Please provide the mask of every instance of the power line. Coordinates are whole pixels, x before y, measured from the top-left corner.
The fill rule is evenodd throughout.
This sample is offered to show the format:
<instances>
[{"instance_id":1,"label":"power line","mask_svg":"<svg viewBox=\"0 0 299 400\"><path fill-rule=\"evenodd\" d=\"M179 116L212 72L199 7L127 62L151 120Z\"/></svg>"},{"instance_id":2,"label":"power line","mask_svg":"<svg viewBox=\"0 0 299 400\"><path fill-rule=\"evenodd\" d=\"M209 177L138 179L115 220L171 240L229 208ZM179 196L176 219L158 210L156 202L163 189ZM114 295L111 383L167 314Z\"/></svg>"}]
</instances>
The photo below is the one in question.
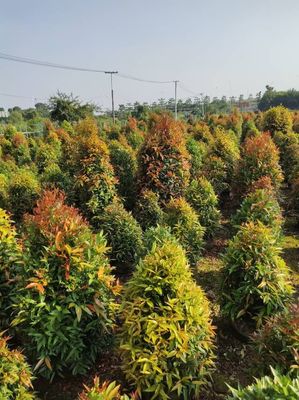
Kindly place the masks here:
<instances>
[{"instance_id":1,"label":"power line","mask_svg":"<svg viewBox=\"0 0 299 400\"><path fill-rule=\"evenodd\" d=\"M85 72L100 73L109 73L109 71L92 68L79 67L49 62L25 57L21 57L5 53L0 52L0 59L5 59L5 60L29 64L52 68ZM119 73L118 76L122 78L127 79L143 82L160 84L164 84L173 83L173 80L169 81L149 80L122 73Z\"/></svg>"},{"instance_id":2,"label":"power line","mask_svg":"<svg viewBox=\"0 0 299 400\"><path fill-rule=\"evenodd\" d=\"M68 70L72 70L86 72L103 73L107 72L104 70L94 69L79 67L71 66L49 62L42 61L34 59L16 56L3 53L0 52L0 58L3 59L16 62L24 63L41 66Z\"/></svg>"},{"instance_id":3,"label":"power line","mask_svg":"<svg viewBox=\"0 0 299 400\"><path fill-rule=\"evenodd\" d=\"M175 82L173 80L167 81L150 80L139 78L133 76L120 73L117 75L121 77L121 78L133 80L141 82L151 83L158 84L167 84Z\"/></svg>"},{"instance_id":4,"label":"power line","mask_svg":"<svg viewBox=\"0 0 299 400\"><path fill-rule=\"evenodd\" d=\"M19 95L4 93L0 93L0 96L14 97L17 98L32 99L35 97L33 96L31 97L27 96Z\"/></svg>"},{"instance_id":5,"label":"power line","mask_svg":"<svg viewBox=\"0 0 299 400\"><path fill-rule=\"evenodd\" d=\"M184 91L194 95L193 97L198 97L202 96L202 93L197 93L181 84L179 84L179 87L184 90Z\"/></svg>"}]
</instances>

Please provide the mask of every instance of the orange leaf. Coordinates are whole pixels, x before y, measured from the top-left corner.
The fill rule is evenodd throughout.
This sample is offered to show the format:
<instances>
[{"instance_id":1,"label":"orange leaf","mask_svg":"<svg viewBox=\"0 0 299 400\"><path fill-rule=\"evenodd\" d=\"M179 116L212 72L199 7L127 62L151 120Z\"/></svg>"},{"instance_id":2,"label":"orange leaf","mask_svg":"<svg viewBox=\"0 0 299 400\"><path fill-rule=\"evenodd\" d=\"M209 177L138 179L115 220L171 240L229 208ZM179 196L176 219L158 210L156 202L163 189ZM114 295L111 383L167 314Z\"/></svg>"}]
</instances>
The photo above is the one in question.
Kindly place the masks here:
<instances>
[{"instance_id":1,"label":"orange leaf","mask_svg":"<svg viewBox=\"0 0 299 400\"><path fill-rule=\"evenodd\" d=\"M37 289L39 293L43 294L45 291L45 290L42 284L35 282L33 282L29 284L24 288L26 289L35 288Z\"/></svg>"}]
</instances>

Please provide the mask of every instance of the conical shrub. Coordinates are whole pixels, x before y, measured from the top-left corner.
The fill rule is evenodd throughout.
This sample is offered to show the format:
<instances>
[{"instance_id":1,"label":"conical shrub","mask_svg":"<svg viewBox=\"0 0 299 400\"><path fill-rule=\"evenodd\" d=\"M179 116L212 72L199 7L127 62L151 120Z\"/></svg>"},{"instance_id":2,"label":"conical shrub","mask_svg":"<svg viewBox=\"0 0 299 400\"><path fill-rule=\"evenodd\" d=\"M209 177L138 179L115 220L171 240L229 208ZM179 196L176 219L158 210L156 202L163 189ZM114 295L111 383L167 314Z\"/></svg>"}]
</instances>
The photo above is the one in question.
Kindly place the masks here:
<instances>
[{"instance_id":1,"label":"conical shrub","mask_svg":"<svg viewBox=\"0 0 299 400\"><path fill-rule=\"evenodd\" d=\"M138 265L132 278L127 285L121 310L123 322L120 335L120 346L122 357L122 367L129 382L137 389L137 393L149 399L157 398L161 399L176 398L191 398L192 393L196 395L200 392L200 388L213 365L213 339L214 333L210 321L209 304L202 290L193 282L184 251L178 244L166 241L161 245L154 245L151 251Z\"/></svg>"},{"instance_id":2,"label":"conical shrub","mask_svg":"<svg viewBox=\"0 0 299 400\"><path fill-rule=\"evenodd\" d=\"M255 223L250 222L240 227L237 234L229 243L224 259L223 305L222 312L233 320L243 317L256 320L257 325L260 325L264 317L269 316L283 309L287 301L289 301L293 292L293 289L289 281L289 271L284 261L279 255L280 249L278 248L271 228L266 227L260 222Z\"/></svg>"}]
</instances>

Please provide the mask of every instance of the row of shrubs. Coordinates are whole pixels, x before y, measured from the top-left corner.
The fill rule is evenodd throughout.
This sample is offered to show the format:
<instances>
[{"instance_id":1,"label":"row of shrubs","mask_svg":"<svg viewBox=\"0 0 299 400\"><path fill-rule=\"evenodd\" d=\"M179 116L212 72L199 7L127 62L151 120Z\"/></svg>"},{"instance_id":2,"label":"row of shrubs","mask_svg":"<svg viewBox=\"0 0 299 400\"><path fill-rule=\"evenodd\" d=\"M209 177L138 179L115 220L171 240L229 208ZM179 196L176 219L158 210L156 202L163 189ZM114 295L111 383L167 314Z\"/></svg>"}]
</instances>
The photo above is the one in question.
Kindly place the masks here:
<instances>
[{"instance_id":1,"label":"row of shrubs","mask_svg":"<svg viewBox=\"0 0 299 400\"><path fill-rule=\"evenodd\" d=\"M197 392L204 381L204 375L213 368L213 329L209 321L210 317L208 303L201 289L194 284L184 251L174 237L166 230L161 232L161 228L152 228L147 241L148 245L147 253L140 263L126 287L120 312L122 320L119 337L123 366L128 380L136 388L139 395L144 391L155 394L162 398L167 398L168 394L176 390L178 394L189 396L191 392ZM61 253L65 250L70 253L66 243L75 236L68 236L70 226L66 226L66 231L53 236L51 226L43 232L48 241L55 240L52 257L62 257L62 264L56 273L61 274L58 287L53 299L58 298L58 302L51 299L55 281L45 282L40 270L34 270L35 277L26 281L25 294L17 294L18 304L18 314L24 316L16 324L21 326L21 337L26 338L26 352L32 356L28 351L32 342L31 349L40 347L36 331L27 331L27 324L36 326L36 320L29 320L37 313L35 309L36 299L44 302L47 307L46 314L59 319L54 324L55 330L49 332L49 327L53 327L53 320L38 327L38 335L44 330L44 335L58 347L56 354L45 354L39 361L36 368L45 368L58 370L64 366L61 361L67 361L68 366L73 360L66 355L74 345L79 346L78 335L84 343L84 332L91 332L93 343L99 328L98 323L95 331L90 330L90 324L99 320L108 327L109 323L102 313L108 310L103 308L103 296L100 304L93 298L94 304L77 305L69 302L67 296L88 295L77 289L73 281L72 292L66 287L71 277L78 279L78 272L75 268L79 254L75 254L75 260L69 259L69 271ZM259 332L257 341L265 357L286 369L294 367L297 362L298 332L296 325L297 312L294 306L290 313L282 312L269 319L267 323ZM34 227L41 233L46 228L42 225L46 221L41 207L31 219ZM60 216L75 210L62 207L61 198L56 199L55 207L62 209L53 225L61 222ZM99 278L105 282L104 289L110 288L113 278L105 275L101 266L97 272ZM32 305L24 313L20 312L19 304L29 299ZM71 343L68 343L54 336L59 332ZM76 239L81 234L87 233L84 226L77 231ZM81 353L77 355L76 363L84 363ZM58 315L58 310L66 312L65 319ZM69 312L61 306L64 302L69 305ZM91 344L85 336L85 344L90 349ZM90 272L91 265L84 263L83 269L87 268ZM99 305L98 313L93 318L89 318L96 310ZM41 245L45 246L44 237L40 237ZM51 346L47 346L42 347L42 351L49 350ZM95 294L89 283L88 292ZM64 301L61 289L65 290ZM278 304L277 308L284 309L282 305ZM290 326L294 333L290 336ZM101 339L106 336L102 331ZM185 384L176 385L177 381ZM103 251L103 243L99 243ZM62 352L62 360L58 352ZM38 246L33 250L38 252ZM41 317L46 315L41 311ZM201 379L197 381L198 373ZM50 214L52 210L50 201ZM74 328L75 334L71 335Z\"/></svg>"},{"instance_id":2,"label":"row of shrubs","mask_svg":"<svg viewBox=\"0 0 299 400\"><path fill-rule=\"evenodd\" d=\"M24 340L26 352L30 359L38 360L36 367L40 372L50 376L55 372L62 372L64 367L73 368L73 373L83 373L94 359L93 355L105 347L103 340L113 329L113 315L116 306L115 297L119 289L111 274L104 257L105 241L92 236L88 227L76 210L63 204L64 197L59 192L47 193L47 204L40 202L33 216L27 215L24 240L29 251L24 261L18 252L18 244L15 240L15 233L10 229L8 217L3 213L2 252L12 264L10 269L3 272L11 285L15 277L14 269L25 268L17 277L19 282L10 289L10 297L17 300L17 316L13 321L17 334ZM178 395L196 393L213 364L213 329L211 325L208 303L201 289L194 284L184 251L177 241L167 229L158 227L149 229L146 241L148 248L126 287L120 311L122 321L119 338L124 370L128 380L136 388L139 395L145 390L166 399L170 392L177 390ZM257 343L264 355L285 369L294 367L297 363L298 333L296 326L296 307L291 312L276 314L274 320L269 319L257 334ZM289 300L291 292L282 280L276 293L259 292L259 277L255 274L250 289L253 294L247 307L244 295L239 302L234 299L237 307L243 306L246 313L229 314L233 318L238 318L247 313L253 319L256 315L260 318L284 309L282 299ZM240 257L239 268L245 267L254 271L258 266L269 267L267 257L255 258L258 246L251 252L245 261ZM241 227L241 232L251 230L251 239L267 228L260 223L249 222ZM239 292L243 285L240 279L237 288L229 289L230 293ZM259 298L268 294L270 302L260 303ZM243 244L238 248L234 239L235 251L248 250ZM274 272L274 276L284 279L283 270L278 274ZM232 249L231 243L225 258L229 259ZM271 285L265 285L273 289L277 283L274 278ZM270 257L270 264L274 269L279 266L272 263ZM290 326L294 329L294 334L290 336ZM84 356L88 348L88 363ZM30 242L31 235L34 235L34 241ZM35 259L29 254L34 251ZM202 379L197 382L198 373ZM268 278L265 273L261 279ZM174 382L185 382L178 385Z\"/></svg>"},{"instance_id":3,"label":"row of shrubs","mask_svg":"<svg viewBox=\"0 0 299 400\"><path fill-rule=\"evenodd\" d=\"M237 233L230 243L225 258L223 313L234 320L247 317L262 328L266 317L284 311L285 304L290 301L293 289L288 280L288 271L281 258L277 247L281 234L282 219L276 197L282 178L277 150L269 134L257 134L245 139L239 160L239 131L228 132L219 127L212 133L201 126L194 134L193 153L197 156L190 171L190 159L184 139L184 126L164 116L151 120L151 129L139 151L139 190L133 213L136 219L125 209L118 197L114 172L111 166L108 147L91 121L84 121L76 127L79 136L70 136L75 132L61 132L62 156L67 169L75 175L75 191L70 190L67 197L57 190L44 192L33 213L24 215L21 240L17 239L6 213L1 218L1 249L4 261L1 265L1 292L6 293L2 309L4 325L10 322L14 333L23 343L30 362L34 362L36 371L50 378L68 368L75 374L84 373L113 338L118 314L121 320L118 337L124 371L128 380L139 394L146 392L151 397L166 398L172 393L186 398L192 393L198 393L213 365L213 332L208 303L202 290L194 283L187 258L192 265L198 263L204 236L212 235L219 223L217 180L209 182L204 173L195 170L200 163L195 143L202 130L209 144L204 159L217 158L224 164L225 179L219 179L219 183L225 183L219 195L232 188L232 177L235 170L234 161L239 169L240 184L236 194L245 197L233 223ZM112 274L109 259L118 274L131 270L137 265L124 291L120 308L118 298L120 287ZM67 201L78 205L91 224L74 207L68 206Z\"/></svg>"},{"instance_id":4,"label":"row of shrubs","mask_svg":"<svg viewBox=\"0 0 299 400\"><path fill-rule=\"evenodd\" d=\"M296 197L296 184L298 177L298 161L299 143L298 134L289 130L289 123L285 127L281 122L281 115L289 112L278 107L265 113L262 127L268 132L263 134L256 128L257 118L251 115L243 116L242 136L239 130L241 116L237 116L230 122L220 118L209 123L197 122L191 125L181 122L177 122L168 116L153 115L148 124L147 134L139 129L136 123L131 122L119 132L99 131L95 121L89 118L74 125L63 124L63 128L54 127L51 123L46 125L44 137L39 138L27 137L8 126L0 137L0 182L2 183L0 193L0 205L13 213L15 220L19 220L25 212L31 211L42 188L58 187L66 192L69 202L76 205L92 222L116 196L121 198L127 210L133 210L140 195L152 190L157 196L161 206L172 198L184 197L190 186L194 187L198 179L204 177L210 182L216 194L221 197L227 193L232 192L236 195L243 195L253 182L264 176L270 177L273 186L277 191L282 181L282 171L278 163L279 159L287 182L293 186L293 206L297 208ZM129 140L131 133L140 136L140 141L134 144ZM283 118L288 120L291 115L287 115Z\"/></svg>"}]
</instances>

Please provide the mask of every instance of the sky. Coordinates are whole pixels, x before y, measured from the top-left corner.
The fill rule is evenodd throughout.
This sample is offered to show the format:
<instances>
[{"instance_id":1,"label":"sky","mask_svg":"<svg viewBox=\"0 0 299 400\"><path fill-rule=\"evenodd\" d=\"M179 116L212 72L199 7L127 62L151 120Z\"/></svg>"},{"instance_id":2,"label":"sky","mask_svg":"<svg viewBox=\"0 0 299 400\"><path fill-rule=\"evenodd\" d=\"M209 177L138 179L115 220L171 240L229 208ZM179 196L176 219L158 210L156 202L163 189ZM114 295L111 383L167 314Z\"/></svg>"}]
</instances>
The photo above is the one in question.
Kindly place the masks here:
<instances>
[{"instance_id":1,"label":"sky","mask_svg":"<svg viewBox=\"0 0 299 400\"><path fill-rule=\"evenodd\" d=\"M200 92L213 97L248 95L263 91L267 83L279 90L299 87L299 53L298 49L299 29L299 0L98 0L0 0L0 52L35 59L74 66L115 71L145 79L166 81L179 80L178 98L186 98ZM106 74L60 70L14 62L0 59L0 106L7 108L12 106L31 107L37 101L45 101L59 90L76 95L84 101L92 101L105 108L110 106L110 81ZM146 83L115 77L114 81L115 99L116 104L140 102L174 97L174 83L160 84ZM9 97L2 94L16 95L25 97Z\"/></svg>"}]
</instances>

